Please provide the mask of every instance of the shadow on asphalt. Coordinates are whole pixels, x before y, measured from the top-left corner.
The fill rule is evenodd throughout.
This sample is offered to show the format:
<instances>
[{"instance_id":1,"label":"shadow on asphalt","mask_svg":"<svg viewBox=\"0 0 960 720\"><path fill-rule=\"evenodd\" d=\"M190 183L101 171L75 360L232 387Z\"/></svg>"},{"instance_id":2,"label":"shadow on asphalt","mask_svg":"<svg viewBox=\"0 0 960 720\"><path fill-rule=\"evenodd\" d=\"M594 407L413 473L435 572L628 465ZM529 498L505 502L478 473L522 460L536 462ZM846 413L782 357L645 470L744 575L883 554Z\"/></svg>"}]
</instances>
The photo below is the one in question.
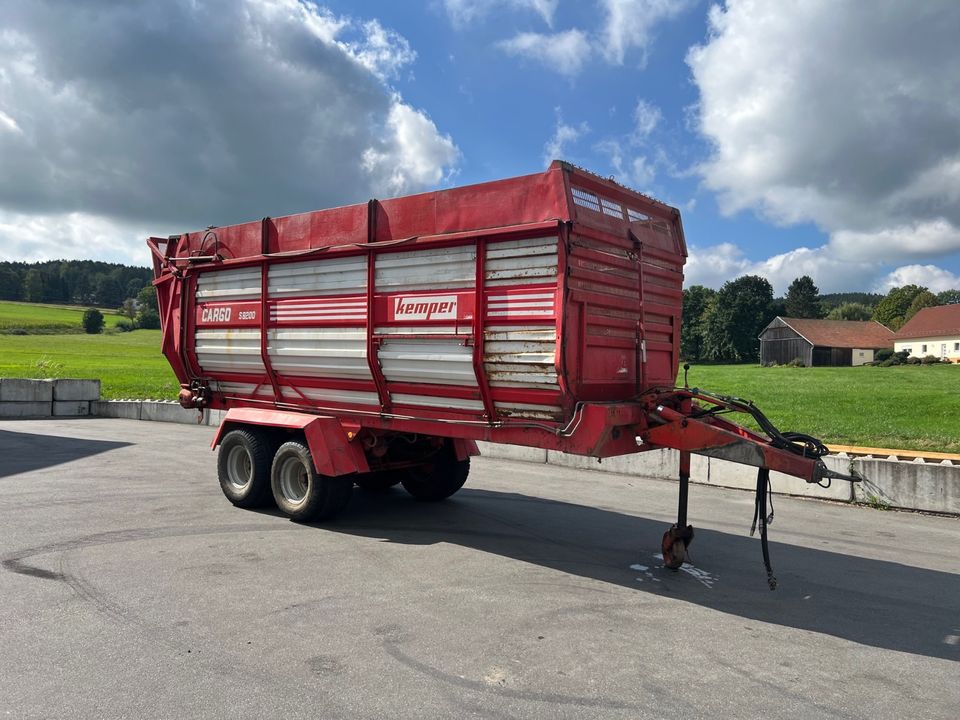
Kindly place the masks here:
<instances>
[{"instance_id":1,"label":"shadow on asphalt","mask_svg":"<svg viewBox=\"0 0 960 720\"><path fill-rule=\"evenodd\" d=\"M379 496L357 491L346 513L335 523L308 528L417 545L447 542L641 592L665 596L748 619L825 634L866 645L945 659L960 660L960 649L948 636L960 634L960 575L843 554L843 539L833 535L837 551L806 548L771 542L771 555L780 586L774 593L768 589L758 540L748 536L750 517L744 517L744 535L699 529L691 550L694 567L682 572L664 569L656 554L665 523L608 510L511 493L465 489L443 504L418 504L397 488ZM630 565L646 565L646 570L631 570Z\"/></svg>"},{"instance_id":2,"label":"shadow on asphalt","mask_svg":"<svg viewBox=\"0 0 960 720\"><path fill-rule=\"evenodd\" d=\"M93 440L0 430L0 478L55 466L130 445L132 443Z\"/></svg>"}]
</instances>

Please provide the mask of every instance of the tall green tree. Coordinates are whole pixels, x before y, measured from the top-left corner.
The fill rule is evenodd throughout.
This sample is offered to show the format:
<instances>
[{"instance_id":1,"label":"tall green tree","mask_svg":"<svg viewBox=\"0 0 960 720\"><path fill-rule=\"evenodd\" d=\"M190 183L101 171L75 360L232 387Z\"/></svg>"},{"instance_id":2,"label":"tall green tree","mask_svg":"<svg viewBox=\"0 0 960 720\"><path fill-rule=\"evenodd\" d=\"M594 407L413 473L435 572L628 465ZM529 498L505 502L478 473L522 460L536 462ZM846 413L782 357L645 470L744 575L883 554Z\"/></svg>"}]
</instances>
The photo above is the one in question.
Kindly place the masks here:
<instances>
[{"instance_id":1,"label":"tall green tree","mask_svg":"<svg viewBox=\"0 0 960 720\"><path fill-rule=\"evenodd\" d=\"M867 321L871 319L872 312L871 308L861 303L846 303L834 308L827 314L827 319L834 320L863 321Z\"/></svg>"},{"instance_id":2,"label":"tall green tree","mask_svg":"<svg viewBox=\"0 0 960 720\"><path fill-rule=\"evenodd\" d=\"M0 268L0 299L7 300L20 300L22 297L22 284L20 276L16 271L11 268Z\"/></svg>"},{"instance_id":3,"label":"tall green tree","mask_svg":"<svg viewBox=\"0 0 960 720\"><path fill-rule=\"evenodd\" d=\"M821 306L818 300L819 290L810 276L804 275L794 280L789 287L785 300L785 310L788 317L795 318L822 318Z\"/></svg>"},{"instance_id":4,"label":"tall green tree","mask_svg":"<svg viewBox=\"0 0 960 720\"><path fill-rule=\"evenodd\" d=\"M936 295L927 290L924 290L915 296L904 316L904 324L908 321L923 308L937 306L938 304Z\"/></svg>"},{"instance_id":5,"label":"tall green tree","mask_svg":"<svg viewBox=\"0 0 960 720\"><path fill-rule=\"evenodd\" d=\"M927 291L927 288L911 284L901 287L892 288L888 293L877 305L874 311L872 319L895 331L900 329L905 321L905 317L909 310L912 303L918 294Z\"/></svg>"},{"instance_id":6,"label":"tall green tree","mask_svg":"<svg viewBox=\"0 0 960 720\"><path fill-rule=\"evenodd\" d=\"M97 277L94 288L95 297L98 304L107 307L116 308L120 306L124 299L124 289L114 276L109 274L105 274Z\"/></svg>"},{"instance_id":7,"label":"tall green tree","mask_svg":"<svg viewBox=\"0 0 960 720\"><path fill-rule=\"evenodd\" d=\"M938 305L960 304L960 289L954 289L952 290L946 290L939 293L936 295Z\"/></svg>"},{"instance_id":8,"label":"tall green tree","mask_svg":"<svg viewBox=\"0 0 960 720\"><path fill-rule=\"evenodd\" d=\"M740 362L759 361L759 334L772 318L771 309L773 298L772 286L766 279L758 276L743 276L735 280L726 282L712 300L703 318L704 336L703 355L710 360Z\"/></svg>"},{"instance_id":9,"label":"tall green tree","mask_svg":"<svg viewBox=\"0 0 960 720\"><path fill-rule=\"evenodd\" d=\"M45 287L42 272L37 268L31 268L25 275L23 283L23 298L29 302L42 302L44 299L44 293Z\"/></svg>"},{"instance_id":10,"label":"tall green tree","mask_svg":"<svg viewBox=\"0 0 960 720\"><path fill-rule=\"evenodd\" d=\"M158 309L156 290L153 285L146 285L137 294L136 299L138 308L141 312L147 309L153 310L155 313Z\"/></svg>"},{"instance_id":11,"label":"tall green tree","mask_svg":"<svg viewBox=\"0 0 960 720\"><path fill-rule=\"evenodd\" d=\"M699 285L695 285L683 291L683 304L681 330L681 356L687 360L700 360L703 355L703 328L702 321L710 301L716 294L715 290Z\"/></svg>"}]
</instances>

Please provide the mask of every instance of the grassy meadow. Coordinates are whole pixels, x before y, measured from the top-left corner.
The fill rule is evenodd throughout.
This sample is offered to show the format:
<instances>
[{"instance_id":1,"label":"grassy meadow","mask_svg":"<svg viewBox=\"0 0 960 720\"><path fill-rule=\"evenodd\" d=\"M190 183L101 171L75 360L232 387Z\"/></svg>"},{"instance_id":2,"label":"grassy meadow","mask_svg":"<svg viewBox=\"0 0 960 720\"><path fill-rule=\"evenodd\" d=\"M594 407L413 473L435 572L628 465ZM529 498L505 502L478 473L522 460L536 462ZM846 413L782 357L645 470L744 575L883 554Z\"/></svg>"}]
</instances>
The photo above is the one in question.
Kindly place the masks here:
<instances>
[{"instance_id":1,"label":"grassy meadow","mask_svg":"<svg viewBox=\"0 0 960 720\"><path fill-rule=\"evenodd\" d=\"M690 368L690 386L752 400L782 430L809 433L829 443L960 453L960 365L822 368L761 367L754 365L698 365ZM4 327L50 327L60 323L79 324L84 309L0 302L0 377L74 377L101 378L104 399L133 398L175 399L180 388L165 358L160 353L160 330L140 330L124 333L109 330L120 316L105 313L108 331L100 335L72 334L5 334Z\"/></svg>"},{"instance_id":2,"label":"grassy meadow","mask_svg":"<svg viewBox=\"0 0 960 720\"><path fill-rule=\"evenodd\" d=\"M114 311L101 309L105 320L105 333L90 336L83 332L81 319L86 308L0 301L0 377L39 378L71 377L101 379L102 397L106 399L137 398L175 399L179 390L179 385L165 358L160 353L160 330L148 330L120 333L113 329L120 318Z\"/></svg>"},{"instance_id":3,"label":"grassy meadow","mask_svg":"<svg viewBox=\"0 0 960 720\"><path fill-rule=\"evenodd\" d=\"M48 305L22 302L0 301L0 334L15 332L24 332L30 334L83 334L82 316L87 308L78 306ZM101 309L107 329L113 328L121 318L115 310Z\"/></svg>"},{"instance_id":4,"label":"grassy meadow","mask_svg":"<svg viewBox=\"0 0 960 720\"><path fill-rule=\"evenodd\" d=\"M808 368L775 367L765 368L754 365L707 365L690 367L689 386L751 400L782 430L803 432L834 444L960 453L960 365L937 364L924 366ZM684 376L681 369L679 384Z\"/></svg>"},{"instance_id":5,"label":"grassy meadow","mask_svg":"<svg viewBox=\"0 0 960 720\"><path fill-rule=\"evenodd\" d=\"M166 359L160 352L160 330L137 330L125 333L90 335L0 335L0 377L42 378L63 377L101 379L101 391L103 399L118 399L125 398L176 399L180 387Z\"/></svg>"}]
</instances>

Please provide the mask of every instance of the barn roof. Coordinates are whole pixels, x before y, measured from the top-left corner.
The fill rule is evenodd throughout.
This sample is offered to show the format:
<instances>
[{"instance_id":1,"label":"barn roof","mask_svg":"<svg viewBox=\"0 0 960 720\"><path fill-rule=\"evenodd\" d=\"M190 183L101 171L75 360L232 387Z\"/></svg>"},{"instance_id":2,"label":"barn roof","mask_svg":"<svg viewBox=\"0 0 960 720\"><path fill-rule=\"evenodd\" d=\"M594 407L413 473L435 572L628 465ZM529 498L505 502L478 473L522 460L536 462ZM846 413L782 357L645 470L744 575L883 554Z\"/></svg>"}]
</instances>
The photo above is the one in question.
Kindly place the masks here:
<instances>
[{"instance_id":1,"label":"barn roof","mask_svg":"<svg viewBox=\"0 0 960 720\"><path fill-rule=\"evenodd\" d=\"M895 340L900 340L929 337L960 336L960 303L940 306L923 308L914 315L895 335Z\"/></svg>"},{"instance_id":2,"label":"barn roof","mask_svg":"<svg viewBox=\"0 0 960 720\"><path fill-rule=\"evenodd\" d=\"M876 349L893 347L894 333L882 324L874 321L854 321L792 318L780 317L778 319L813 345L822 347Z\"/></svg>"}]
</instances>

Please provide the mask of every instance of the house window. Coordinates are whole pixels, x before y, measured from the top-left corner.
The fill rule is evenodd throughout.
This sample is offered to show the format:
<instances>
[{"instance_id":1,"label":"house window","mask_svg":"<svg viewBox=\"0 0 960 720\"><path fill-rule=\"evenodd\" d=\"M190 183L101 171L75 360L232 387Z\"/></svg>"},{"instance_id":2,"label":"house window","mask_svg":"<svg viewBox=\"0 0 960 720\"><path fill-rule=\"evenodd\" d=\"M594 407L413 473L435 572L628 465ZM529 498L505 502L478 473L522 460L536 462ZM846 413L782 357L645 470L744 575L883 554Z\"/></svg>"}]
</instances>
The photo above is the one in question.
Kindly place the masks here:
<instances>
[{"instance_id":1,"label":"house window","mask_svg":"<svg viewBox=\"0 0 960 720\"><path fill-rule=\"evenodd\" d=\"M927 345L925 344L924 343L921 347L921 352L927 352Z\"/></svg>"},{"instance_id":2,"label":"house window","mask_svg":"<svg viewBox=\"0 0 960 720\"><path fill-rule=\"evenodd\" d=\"M954 351L960 351L960 342L955 342L954 345Z\"/></svg>"}]
</instances>

